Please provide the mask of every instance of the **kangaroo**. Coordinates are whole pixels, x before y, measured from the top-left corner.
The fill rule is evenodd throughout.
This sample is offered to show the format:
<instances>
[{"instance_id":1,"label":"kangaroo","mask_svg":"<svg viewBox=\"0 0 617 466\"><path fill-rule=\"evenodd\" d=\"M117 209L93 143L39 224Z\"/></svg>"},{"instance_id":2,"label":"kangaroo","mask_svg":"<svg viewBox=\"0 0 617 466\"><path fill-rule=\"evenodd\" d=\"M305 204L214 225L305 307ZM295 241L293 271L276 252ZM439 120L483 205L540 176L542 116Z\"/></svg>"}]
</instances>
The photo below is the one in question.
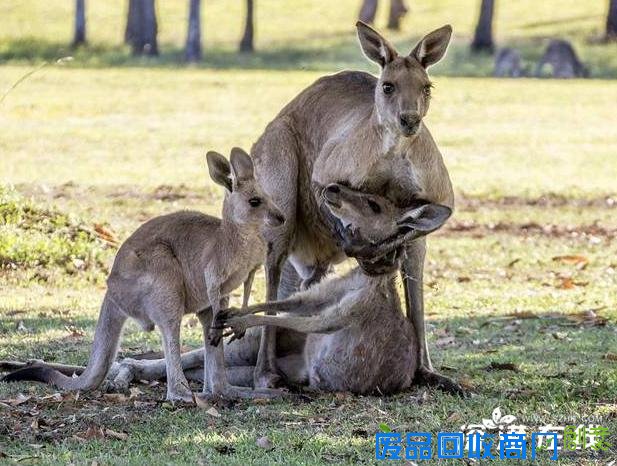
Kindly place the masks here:
<instances>
[{"instance_id":1,"label":"kangaroo","mask_svg":"<svg viewBox=\"0 0 617 466\"><path fill-rule=\"evenodd\" d=\"M311 388L326 391L349 391L359 394L388 394L408 388L413 381L418 363L419 350L417 336L412 323L404 316L395 283L399 266L395 260L392 266L377 273L365 271L363 263L345 276L326 279L307 290L284 300L255 305L241 309L222 310L218 315L218 325L230 327L232 338L241 338L247 329L254 326L269 325L309 334L303 352L303 362L294 366L280 364L288 378L299 383L307 378ZM426 234L439 228L451 214L451 208L435 204L423 204L411 210L398 208L385 198L357 192L338 184L330 184L323 192L324 202L331 214L365 240L377 243L406 232L420 230ZM285 314L257 316L257 312L280 312Z\"/></svg>"},{"instance_id":2,"label":"kangaroo","mask_svg":"<svg viewBox=\"0 0 617 466\"><path fill-rule=\"evenodd\" d=\"M566 78L589 77L589 71L580 61L573 47L568 41L555 39L551 41L548 45L546 50L539 62L536 69L536 76L541 76L543 68L547 64L551 65L552 71L552 76L556 78Z\"/></svg>"},{"instance_id":3,"label":"kangaroo","mask_svg":"<svg viewBox=\"0 0 617 466\"><path fill-rule=\"evenodd\" d=\"M512 48L507 47L500 50L495 59L495 66L493 75L496 77L511 77L516 78L524 76L524 71L521 65L521 56L519 52Z\"/></svg>"},{"instance_id":4,"label":"kangaroo","mask_svg":"<svg viewBox=\"0 0 617 466\"><path fill-rule=\"evenodd\" d=\"M363 23L357 22L358 35L364 54L382 68L379 78L361 71L346 71L320 78L288 103L267 127L252 149L257 178L288 220L283 228L265 233L269 243L269 252L266 261L267 301L285 298L296 290L300 278L305 289L323 278L330 266L361 250L370 252L341 229L323 207L319 189L332 183L340 183L364 192L382 195L398 206L413 208L415 200L421 199L453 209L454 197L450 178L439 151L423 120L428 110L432 86L426 70L444 56L453 30L448 24L423 37L408 55L399 55L390 43L376 31ZM420 347L419 371L430 381L436 380L428 352L424 327L423 288L423 267L425 256L425 240L419 236L406 244L401 266L406 299L406 314L413 324ZM270 387L279 383L276 365L276 336L273 328L264 327L255 374L255 386ZM454 382L442 386L458 387Z\"/></svg>"},{"instance_id":5,"label":"kangaroo","mask_svg":"<svg viewBox=\"0 0 617 466\"><path fill-rule=\"evenodd\" d=\"M260 233L263 223L276 228L284 223L284 217L254 179L252 159L242 149L233 148L229 161L215 151L207 153L207 162L211 178L226 189L221 220L198 212L183 211L157 217L140 226L120 247L107 282L108 288L102 304L90 358L85 370L79 377L71 378L47 366L32 366L7 375L4 381L37 380L68 390L90 390L98 387L105 378L116 356L122 329L127 318L132 317L150 332L157 325L162 335L166 367L168 400L193 401L193 396L181 367L180 330L182 317L187 313L197 313L204 330L204 395L231 398L269 395L273 393L262 390L255 392L245 387L234 387L228 383L225 373L222 344L211 345L219 341L221 330L211 330L211 320L227 305L229 293L244 282L246 303L255 271L264 262L267 246Z\"/></svg>"}]
</instances>

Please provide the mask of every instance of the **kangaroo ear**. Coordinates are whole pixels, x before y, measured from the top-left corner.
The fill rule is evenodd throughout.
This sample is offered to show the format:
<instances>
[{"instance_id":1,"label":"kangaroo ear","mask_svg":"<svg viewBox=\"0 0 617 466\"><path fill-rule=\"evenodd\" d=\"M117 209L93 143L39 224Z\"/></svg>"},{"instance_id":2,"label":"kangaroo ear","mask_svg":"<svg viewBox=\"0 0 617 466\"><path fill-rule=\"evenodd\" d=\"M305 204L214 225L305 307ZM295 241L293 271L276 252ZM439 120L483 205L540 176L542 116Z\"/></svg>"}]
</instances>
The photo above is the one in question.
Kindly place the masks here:
<instances>
[{"instance_id":1,"label":"kangaroo ear","mask_svg":"<svg viewBox=\"0 0 617 466\"><path fill-rule=\"evenodd\" d=\"M452 32L452 28L450 25L446 25L426 35L416 46L413 50L410 55L416 58L425 69L441 60L442 57L444 56L451 38Z\"/></svg>"},{"instance_id":2,"label":"kangaroo ear","mask_svg":"<svg viewBox=\"0 0 617 466\"><path fill-rule=\"evenodd\" d=\"M210 176L214 182L224 187L229 191L232 191L231 169L229 163L225 157L217 152L213 151L209 151L206 155L207 163Z\"/></svg>"},{"instance_id":3,"label":"kangaroo ear","mask_svg":"<svg viewBox=\"0 0 617 466\"><path fill-rule=\"evenodd\" d=\"M242 149L235 146L231 151L230 159L233 183L235 188L239 182L254 178L253 164L252 160L248 153Z\"/></svg>"},{"instance_id":4,"label":"kangaroo ear","mask_svg":"<svg viewBox=\"0 0 617 466\"><path fill-rule=\"evenodd\" d=\"M379 64L382 68L396 58L398 54L392 45L375 30L366 24L360 21L359 20L356 24L358 36L361 46L365 55L371 60Z\"/></svg>"},{"instance_id":5,"label":"kangaroo ear","mask_svg":"<svg viewBox=\"0 0 617 466\"><path fill-rule=\"evenodd\" d=\"M406 233L412 231L418 232L418 237L432 232L441 227L452 214L452 209L446 206L438 204L426 204L410 210L404 213L397 223L401 233Z\"/></svg>"}]
</instances>

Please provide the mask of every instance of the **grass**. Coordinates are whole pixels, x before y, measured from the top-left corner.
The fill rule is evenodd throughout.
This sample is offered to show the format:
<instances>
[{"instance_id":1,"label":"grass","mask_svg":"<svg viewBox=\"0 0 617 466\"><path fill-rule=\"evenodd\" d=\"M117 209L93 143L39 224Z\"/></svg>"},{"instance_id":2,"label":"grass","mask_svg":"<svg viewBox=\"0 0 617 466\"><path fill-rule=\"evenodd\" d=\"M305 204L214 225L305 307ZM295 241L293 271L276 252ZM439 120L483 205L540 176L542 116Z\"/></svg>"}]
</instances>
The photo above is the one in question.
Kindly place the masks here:
<instances>
[{"instance_id":1,"label":"grass","mask_svg":"<svg viewBox=\"0 0 617 466\"><path fill-rule=\"evenodd\" d=\"M457 194L457 211L448 226L430 238L425 288L431 350L436 367L470 387L475 395L463 400L421 386L393 397L355 397L342 394L309 395L309 399L216 406L220 418L199 408L162 403L164 385L138 384L132 398L111 399L100 393L54 396L55 390L32 384L0 385L0 400L15 399L19 393L33 397L16 406L0 404L0 463L41 464L353 464L374 462L374 435L384 424L397 431L455 431L463 424L489 418L495 406L527 426L596 422L609 428L613 451L563 455L558 464L606 465L617 458L617 314L617 162L617 129L614 123L615 81L500 80L475 77L490 74L491 57L470 58L467 48L476 13L476 1L411 2L412 11L394 40L404 51L422 32L451 21L458 35L445 63L435 68L435 95L427 122L446 160ZM204 154L210 148L226 153L236 144L248 148L283 105L318 76L345 67L373 70L360 54L352 32L358 2L258 1L258 55L248 57L235 54L241 2L208 1L204 3L205 62L197 67L178 67L185 30L185 2L158 2L162 56L154 60L133 59L120 44L125 5L119 2L88 2L90 47L74 52L65 47L70 39L71 2L35 1L0 5L0 95L43 61L74 54L73 62L45 65L10 91L0 105L0 359L38 358L82 365L87 358L108 271L116 249L106 238L125 239L143 220L185 207L219 215L222 191L206 177ZM605 5L600 2L520 2L498 2L496 32L500 45L519 45L528 59L537 57L547 36L571 38L596 77L617 77L614 47L589 40L600 36ZM121 348L121 356L160 349L159 336L129 324ZM189 316L183 326L184 344L195 348L201 341L199 325ZM264 277L259 273L253 302L264 298ZM267 435L274 449L262 449L255 443ZM98 432L100 427L120 434L118 439Z\"/></svg>"},{"instance_id":2,"label":"grass","mask_svg":"<svg viewBox=\"0 0 617 466\"><path fill-rule=\"evenodd\" d=\"M367 68L365 60L358 54L354 28L360 0L345 0L333 2L262 0L256 8L256 55L243 55L236 53L243 23L243 1L212 0L201 6L205 56L202 67L224 69L286 69L329 70L342 67ZM25 5L7 3L0 7L0 14L4 19L3 29L0 33L0 61L15 63L50 61L69 55L75 58L74 66L102 67L111 66L150 66L174 67L182 62L188 2L158 2L159 36L162 56L157 59L134 59L122 42L126 12L125 1L93 2L87 6L89 47L75 51L70 48L73 9L72 2L31 0ZM513 46L520 49L526 65L531 69L542 53L547 38L558 37L570 39L589 67L593 78L617 78L617 59L612 50L614 45L601 43L607 6L604 2L583 2L572 0L557 2L535 2L531 0L498 4L495 16L495 37L499 46ZM478 2L474 0L423 0L410 3L411 11L403 21L401 31L389 35L402 52L408 52L421 35L446 23L451 23L455 30L455 39L447 59L433 70L437 74L464 76L491 76L493 58L486 56L470 56L468 48L478 12ZM387 8L378 11L376 26L383 29L386 23Z\"/></svg>"}]
</instances>

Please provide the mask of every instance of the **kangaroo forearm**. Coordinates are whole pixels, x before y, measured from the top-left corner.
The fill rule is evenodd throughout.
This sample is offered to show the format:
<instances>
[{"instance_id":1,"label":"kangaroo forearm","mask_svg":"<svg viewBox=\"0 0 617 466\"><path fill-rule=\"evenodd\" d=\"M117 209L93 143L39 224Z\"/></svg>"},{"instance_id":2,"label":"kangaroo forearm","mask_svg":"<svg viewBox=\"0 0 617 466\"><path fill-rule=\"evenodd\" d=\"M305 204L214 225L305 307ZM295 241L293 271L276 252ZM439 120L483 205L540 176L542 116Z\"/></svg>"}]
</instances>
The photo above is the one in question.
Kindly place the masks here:
<instances>
[{"instance_id":1,"label":"kangaroo forearm","mask_svg":"<svg viewBox=\"0 0 617 466\"><path fill-rule=\"evenodd\" d=\"M330 333L339 330L348 324L347 320L341 317L334 317L326 319L320 316L301 317L293 316L258 316L251 315L242 318L244 327L249 327L266 325L279 327L297 331L303 333Z\"/></svg>"}]
</instances>

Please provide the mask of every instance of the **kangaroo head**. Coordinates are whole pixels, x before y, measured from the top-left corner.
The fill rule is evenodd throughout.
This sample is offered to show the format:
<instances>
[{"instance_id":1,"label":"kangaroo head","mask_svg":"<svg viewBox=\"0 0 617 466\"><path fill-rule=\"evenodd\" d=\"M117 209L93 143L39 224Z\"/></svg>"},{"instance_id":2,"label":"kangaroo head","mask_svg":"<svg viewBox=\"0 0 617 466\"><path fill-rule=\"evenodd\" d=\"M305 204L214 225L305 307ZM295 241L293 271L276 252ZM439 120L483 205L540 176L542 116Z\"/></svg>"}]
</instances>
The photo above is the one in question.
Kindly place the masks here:
<instances>
[{"instance_id":1,"label":"kangaroo head","mask_svg":"<svg viewBox=\"0 0 617 466\"><path fill-rule=\"evenodd\" d=\"M252 160L246 152L239 148L232 148L229 161L219 153L212 151L207 153L207 161L210 177L218 184L226 189L223 211L224 218L242 226L261 226L264 222L273 228L284 224L285 218L269 197L264 192L254 176L254 168Z\"/></svg>"},{"instance_id":2,"label":"kangaroo head","mask_svg":"<svg viewBox=\"0 0 617 466\"><path fill-rule=\"evenodd\" d=\"M398 235L405 235L413 232L410 238L422 236L436 230L442 226L452 213L451 209L443 205L426 203L414 208L400 208L384 197L360 192L339 184L333 183L325 187L322 192L324 203L332 214L352 236L356 236L365 241L376 243L390 239Z\"/></svg>"},{"instance_id":3,"label":"kangaroo head","mask_svg":"<svg viewBox=\"0 0 617 466\"><path fill-rule=\"evenodd\" d=\"M382 70L375 91L375 104L380 123L393 134L408 137L416 136L421 128L423 118L428 110L432 85L427 73L427 68L438 62L444 56L452 34L451 25L444 26L428 34L418 42L409 55L399 56L393 46L375 30L362 22L356 24L361 46L367 58L379 64Z\"/></svg>"}]
</instances>

